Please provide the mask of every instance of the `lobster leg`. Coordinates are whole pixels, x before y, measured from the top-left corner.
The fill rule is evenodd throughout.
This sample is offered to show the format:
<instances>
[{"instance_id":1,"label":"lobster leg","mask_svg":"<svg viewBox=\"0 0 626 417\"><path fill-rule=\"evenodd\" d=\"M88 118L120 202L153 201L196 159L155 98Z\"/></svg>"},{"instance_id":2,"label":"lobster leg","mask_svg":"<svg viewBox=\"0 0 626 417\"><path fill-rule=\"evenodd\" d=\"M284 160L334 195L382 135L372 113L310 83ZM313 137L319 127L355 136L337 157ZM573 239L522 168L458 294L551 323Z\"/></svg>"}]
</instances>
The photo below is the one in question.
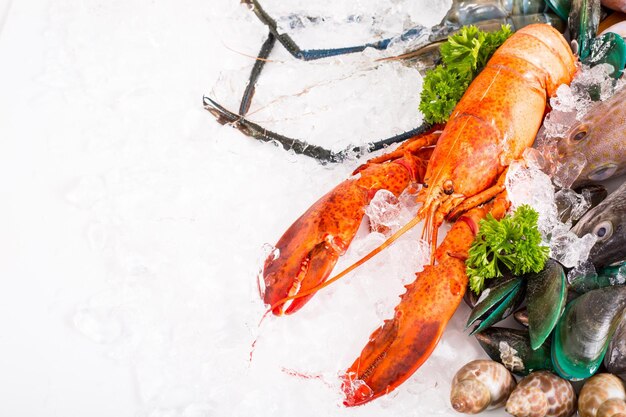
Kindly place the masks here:
<instances>
[{"instance_id":1,"label":"lobster leg","mask_svg":"<svg viewBox=\"0 0 626 417\"><path fill-rule=\"evenodd\" d=\"M435 253L437 264L426 266L423 271L417 274L414 282L406 286L407 290L401 297L401 303L396 307L394 318L386 321L382 327L375 331L359 357L345 373L342 386L345 396L344 405L349 406L356 406L370 401L393 390L408 378L424 363L436 346L447 324L464 296L468 281L465 271L465 261L467 253L477 231L477 224L490 211L495 218L500 218L505 214L508 203L503 195L486 206L472 209L457 221Z\"/></svg>"}]
</instances>

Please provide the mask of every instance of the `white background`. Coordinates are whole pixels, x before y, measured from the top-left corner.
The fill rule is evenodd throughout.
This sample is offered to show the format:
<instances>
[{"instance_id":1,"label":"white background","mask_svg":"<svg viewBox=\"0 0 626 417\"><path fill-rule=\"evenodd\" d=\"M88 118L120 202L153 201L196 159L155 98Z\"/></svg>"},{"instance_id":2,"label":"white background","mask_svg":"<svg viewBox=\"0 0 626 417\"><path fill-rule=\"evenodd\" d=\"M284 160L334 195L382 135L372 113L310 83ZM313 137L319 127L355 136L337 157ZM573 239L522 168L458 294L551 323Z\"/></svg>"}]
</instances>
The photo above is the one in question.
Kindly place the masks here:
<instances>
[{"instance_id":1,"label":"white background","mask_svg":"<svg viewBox=\"0 0 626 417\"><path fill-rule=\"evenodd\" d=\"M355 276L320 294L294 317L269 319L259 331L258 322L264 310L255 290L263 243L274 243L291 222L321 195L350 174L359 162L328 167L245 137L236 130L218 125L201 106L202 95L230 80L235 99L243 85L233 74L246 74L253 62L241 53L255 55L266 33L254 16L235 1L150 1L0 0L0 278L0 416L305 416L360 415L392 416L453 415L447 399L451 377L461 364L484 355L462 328L468 310L463 306L428 363L392 395L357 409L342 408L337 375L354 361L370 334L391 312L418 262L410 239L371 264L371 276ZM407 125L387 126L356 92L353 99L366 121L380 128L372 135L403 130ZM352 260L381 241L378 237L362 243ZM291 375L292 371L319 377L306 379ZM253 340L258 339L252 362L249 355ZM408 128L416 124L408 113ZM340 123L347 130L355 122ZM414 93L419 95L419 78Z\"/></svg>"}]
</instances>

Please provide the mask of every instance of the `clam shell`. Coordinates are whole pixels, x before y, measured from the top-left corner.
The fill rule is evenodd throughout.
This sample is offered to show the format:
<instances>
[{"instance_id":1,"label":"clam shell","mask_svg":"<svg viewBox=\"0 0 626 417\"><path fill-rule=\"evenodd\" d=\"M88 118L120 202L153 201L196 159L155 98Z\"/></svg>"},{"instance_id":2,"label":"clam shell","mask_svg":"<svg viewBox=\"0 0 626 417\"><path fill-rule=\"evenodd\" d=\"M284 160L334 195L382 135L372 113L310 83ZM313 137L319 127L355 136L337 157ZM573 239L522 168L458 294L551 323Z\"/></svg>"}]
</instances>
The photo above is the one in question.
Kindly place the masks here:
<instances>
[{"instance_id":1,"label":"clam shell","mask_svg":"<svg viewBox=\"0 0 626 417\"><path fill-rule=\"evenodd\" d=\"M509 398L506 404L506 411L511 414L517 417L569 417L575 412L576 398L575 392L571 384L567 381L547 371L536 371L521 380Z\"/></svg>"},{"instance_id":2,"label":"clam shell","mask_svg":"<svg viewBox=\"0 0 626 417\"><path fill-rule=\"evenodd\" d=\"M603 405L607 400L614 399L622 401L626 399L626 393L622 381L617 377L611 374L603 373L594 376L587 381L580 392L578 403L578 412L581 417L600 417L597 411L606 411L606 409L616 407L615 401L605 406L600 410Z\"/></svg>"},{"instance_id":3,"label":"clam shell","mask_svg":"<svg viewBox=\"0 0 626 417\"><path fill-rule=\"evenodd\" d=\"M496 408L504 405L509 395L515 386L515 380L509 371L502 364L488 360L475 360L463 366L456 374L453 379L451 389L450 399L452 406L456 411L464 413L473 414L480 412L486 409Z\"/></svg>"}]
</instances>

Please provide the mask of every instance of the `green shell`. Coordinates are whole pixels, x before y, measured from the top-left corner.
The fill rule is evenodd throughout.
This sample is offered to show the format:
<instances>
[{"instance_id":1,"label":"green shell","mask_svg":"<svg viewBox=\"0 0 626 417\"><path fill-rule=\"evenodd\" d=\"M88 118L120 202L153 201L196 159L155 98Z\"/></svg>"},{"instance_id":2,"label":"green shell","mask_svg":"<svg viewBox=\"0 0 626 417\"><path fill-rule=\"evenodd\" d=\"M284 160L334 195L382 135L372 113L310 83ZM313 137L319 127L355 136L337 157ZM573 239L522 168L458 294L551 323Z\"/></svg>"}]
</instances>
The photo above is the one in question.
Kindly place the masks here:
<instances>
[{"instance_id":1,"label":"green shell","mask_svg":"<svg viewBox=\"0 0 626 417\"><path fill-rule=\"evenodd\" d=\"M466 329L478 320L482 320L480 324L470 333L470 335L479 332L505 318L513 312L519 305L523 299L524 291L523 279L516 277L504 279L498 284L489 289L489 293L485 296L481 296L481 300L476 305L472 311L466 325Z\"/></svg>"},{"instance_id":2,"label":"green shell","mask_svg":"<svg viewBox=\"0 0 626 417\"><path fill-rule=\"evenodd\" d=\"M623 38L616 33L609 32L590 41L590 54L582 62L592 67L601 64L608 64L612 66L613 70L610 75L617 80L622 75L626 62L626 44Z\"/></svg>"},{"instance_id":3,"label":"green shell","mask_svg":"<svg viewBox=\"0 0 626 417\"><path fill-rule=\"evenodd\" d=\"M562 20L567 21L570 12L572 0L545 0L550 9L559 16Z\"/></svg>"},{"instance_id":4,"label":"green shell","mask_svg":"<svg viewBox=\"0 0 626 417\"><path fill-rule=\"evenodd\" d=\"M565 274L560 264L551 259L546 262L544 269L540 273L527 274L527 295L528 323L531 345L532 349L538 349L545 341L551 333L557 322L565 306L567 295L567 284Z\"/></svg>"},{"instance_id":5,"label":"green shell","mask_svg":"<svg viewBox=\"0 0 626 417\"><path fill-rule=\"evenodd\" d=\"M577 53L581 60L585 59L590 53L590 43L592 39L596 37L597 31L599 26L601 11L600 0L573 0L568 18L568 26L570 30L570 36L572 40L572 45L575 53Z\"/></svg>"},{"instance_id":6,"label":"green shell","mask_svg":"<svg viewBox=\"0 0 626 417\"><path fill-rule=\"evenodd\" d=\"M570 302L558 322L554 332L551 354L555 369L560 376L569 380L578 380L590 377L598 370L608 347L609 342L622 315L622 311L626 306L626 286L611 286L588 292Z\"/></svg>"}]
</instances>

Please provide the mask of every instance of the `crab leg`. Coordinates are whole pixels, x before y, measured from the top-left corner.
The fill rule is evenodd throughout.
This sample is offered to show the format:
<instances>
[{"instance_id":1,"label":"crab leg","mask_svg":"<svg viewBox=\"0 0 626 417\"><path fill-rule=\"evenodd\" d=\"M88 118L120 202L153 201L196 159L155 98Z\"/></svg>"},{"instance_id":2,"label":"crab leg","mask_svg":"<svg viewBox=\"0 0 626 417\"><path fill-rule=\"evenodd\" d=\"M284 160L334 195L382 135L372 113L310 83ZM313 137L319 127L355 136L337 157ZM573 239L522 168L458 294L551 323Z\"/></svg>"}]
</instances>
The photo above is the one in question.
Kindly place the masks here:
<instances>
[{"instance_id":1,"label":"crab leg","mask_svg":"<svg viewBox=\"0 0 626 417\"><path fill-rule=\"evenodd\" d=\"M508 204L504 192L492 202L482 207L474 208L459 218L435 253L436 264L426 266L422 272L416 274L416 281L406 286L407 290L402 296L400 304L396 307L393 319L385 321L383 326L375 331L359 357L345 373L342 386L345 396L344 405L349 406L356 406L370 401L393 390L413 374L427 359L437 344L449 320L456 310L464 295L468 281L465 264L469 248L477 231L477 223L490 212L496 218L504 217Z\"/></svg>"}]
</instances>

